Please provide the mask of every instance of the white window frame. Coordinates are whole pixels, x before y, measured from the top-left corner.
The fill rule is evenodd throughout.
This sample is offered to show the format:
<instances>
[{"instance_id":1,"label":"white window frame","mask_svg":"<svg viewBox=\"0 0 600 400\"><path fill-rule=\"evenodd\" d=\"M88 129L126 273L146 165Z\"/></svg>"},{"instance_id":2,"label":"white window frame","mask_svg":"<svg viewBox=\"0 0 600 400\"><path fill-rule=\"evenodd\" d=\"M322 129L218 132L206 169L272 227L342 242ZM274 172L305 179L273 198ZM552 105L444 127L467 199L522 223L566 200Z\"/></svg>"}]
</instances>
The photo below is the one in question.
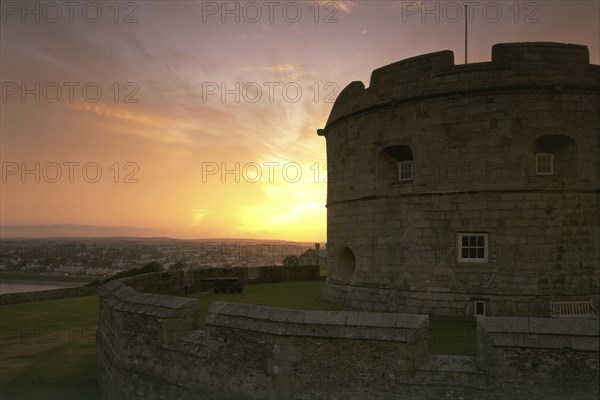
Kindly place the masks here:
<instances>
[{"instance_id":1,"label":"white window frame","mask_svg":"<svg viewBox=\"0 0 600 400\"><path fill-rule=\"evenodd\" d=\"M554 154L550 153L536 153L536 175L554 175ZM540 170L542 165L541 159L546 159L546 157L549 161L549 171L544 170ZM544 165L545 167L545 162Z\"/></svg>"},{"instance_id":2,"label":"white window frame","mask_svg":"<svg viewBox=\"0 0 600 400\"><path fill-rule=\"evenodd\" d=\"M477 316L485 316L486 314L486 302L482 300L478 300L474 301L474 315ZM481 303L483 306L483 313L481 314L477 314L477 307L478 303Z\"/></svg>"},{"instance_id":3,"label":"white window frame","mask_svg":"<svg viewBox=\"0 0 600 400\"><path fill-rule=\"evenodd\" d=\"M488 235L487 233L471 232L467 232L463 233L457 233L457 257L459 262L488 262L488 247L489 249ZM462 253L463 247L462 240L464 236L471 237L478 237L482 236L484 239L484 243L483 247L484 251L484 258L463 258ZM471 248L477 248L481 247L476 245L474 246L465 246Z\"/></svg>"},{"instance_id":4,"label":"white window frame","mask_svg":"<svg viewBox=\"0 0 600 400\"><path fill-rule=\"evenodd\" d=\"M414 174L413 163L412 159L407 161L403 161L397 162L398 172L398 180L401 182L412 181ZM409 165L410 165L410 176L403 177L403 167Z\"/></svg>"}]
</instances>

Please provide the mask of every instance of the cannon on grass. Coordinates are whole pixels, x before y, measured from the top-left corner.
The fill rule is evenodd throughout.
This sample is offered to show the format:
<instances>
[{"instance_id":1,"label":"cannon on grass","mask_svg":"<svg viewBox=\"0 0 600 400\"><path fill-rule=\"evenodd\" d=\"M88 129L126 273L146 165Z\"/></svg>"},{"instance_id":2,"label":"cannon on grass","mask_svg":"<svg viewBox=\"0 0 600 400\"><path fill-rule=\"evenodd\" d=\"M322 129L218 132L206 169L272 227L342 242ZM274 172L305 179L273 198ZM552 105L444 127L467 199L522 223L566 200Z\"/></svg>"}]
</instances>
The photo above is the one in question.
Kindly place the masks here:
<instances>
[{"instance_id":1,"label":"cannon on grass","mask_svg":"<svg viewBox=\"0 0 600 400\"><path fill-rule=\"evenodd\" d=\"M235 277L218 277L214 278L202 278L201 281L214 282L214 286L213 290L215 294L224 293L241 293L245 287L242 282L239 281L239 278Z\"/></svg>"}]
</instances>

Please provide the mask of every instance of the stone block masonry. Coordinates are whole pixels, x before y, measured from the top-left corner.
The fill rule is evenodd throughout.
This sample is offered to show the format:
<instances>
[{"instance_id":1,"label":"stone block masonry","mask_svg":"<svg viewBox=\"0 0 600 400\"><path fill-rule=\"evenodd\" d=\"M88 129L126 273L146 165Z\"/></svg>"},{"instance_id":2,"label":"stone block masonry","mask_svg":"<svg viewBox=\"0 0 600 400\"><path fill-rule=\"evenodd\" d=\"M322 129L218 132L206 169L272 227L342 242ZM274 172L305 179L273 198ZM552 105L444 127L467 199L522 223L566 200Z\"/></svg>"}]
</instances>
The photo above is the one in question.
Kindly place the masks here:
<instances>
[{"instance_id":1,"label":"stone block masonry","mask_svg":"<svg viewBox=\"0 0 600 400\"><path fill-rule=\"evenodd\" d=\"M275 400L320 399L332 400L395 399L571 399L574 393L578 399L595 399L598 395L598 326L595 320L563 320L539 318L487 317L478 319L478 357L431 355L427 353L428 316L415 314L292 310L221 302L213 303L206 318L206 330L198 330L198 300L141 292L119 281L113 281L99 288L100 315L97 333L97 380L106 399L271 399ZM159 283L163 278L158 273L142 278L149 286L153 276Z\"/></svg>"},{"instance_id":2,"label":"stone block masonry","mask_svg":"<svg viewBox=\"0 0 600 400\"><path fill-rule=\"evenodd\" d=\"M579 399L599 396L599 325L597 319L564 320L558 319L515 317L478 317L478 356L487 372L499 387L506 387L525 398L536 399L549 398L539 392L551 393L551 398Z\"/></svg>"},{"instance_id":3,"label":"stone block masonry","mask_svg":"<svg viewBox=\"0 0 600 400\"><path fill-rule=\"evenodd\" d=\"M600 288L600 114L600 66L590 64L586 46L555 43L508 43L493 45L491 61L455 66L453 52L442 51L403 60L373 71L368 89L362 82L352 82L338 95L325 127L317 132L326 138L328 163L335 171L328 176L328 274L325 298L335 303L367 310L409 312L474 318L475 301L485 302L485 315L549 316L548 301L593 300L597 307ZM480 256L461 252L463 235L481 237ZM430 293L448 292L448 299L428 298Z\"/></svg>"}]
</instances>

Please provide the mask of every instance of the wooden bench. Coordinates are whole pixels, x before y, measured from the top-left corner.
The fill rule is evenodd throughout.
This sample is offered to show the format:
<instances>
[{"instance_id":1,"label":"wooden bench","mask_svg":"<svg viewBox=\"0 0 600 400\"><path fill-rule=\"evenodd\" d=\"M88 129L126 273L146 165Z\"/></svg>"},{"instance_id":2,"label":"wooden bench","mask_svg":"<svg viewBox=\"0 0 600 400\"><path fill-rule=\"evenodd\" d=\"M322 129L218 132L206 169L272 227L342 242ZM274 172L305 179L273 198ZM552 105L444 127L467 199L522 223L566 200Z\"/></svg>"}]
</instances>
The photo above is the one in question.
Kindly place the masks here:
<instances>
[{"instance_id":1,"label":"wooden bench","mask_svg":"<svg viewBox=\"0 0 600 400\"><path fill-rule=\"evenodd\" d=\"M588 301L574 301L554 302L550 302L550 308L553 317L566 318L589 317L593 317L597 316L595 307L591 299Z\"/></svg>"},{"instance_id":2,"label":"wooden bench","mask_svg":"<svg viewBox=\"0 0 600 400\"><path fill-rule=\"evenodd\" d=\"M214 278L202 278L201 281L208 282L214 282L214 288L213 290L215 294L228 292L231 293L240 293L244 290L244 285L240 282L238 277L216 277Z\"/></svg>"}]
</instances>

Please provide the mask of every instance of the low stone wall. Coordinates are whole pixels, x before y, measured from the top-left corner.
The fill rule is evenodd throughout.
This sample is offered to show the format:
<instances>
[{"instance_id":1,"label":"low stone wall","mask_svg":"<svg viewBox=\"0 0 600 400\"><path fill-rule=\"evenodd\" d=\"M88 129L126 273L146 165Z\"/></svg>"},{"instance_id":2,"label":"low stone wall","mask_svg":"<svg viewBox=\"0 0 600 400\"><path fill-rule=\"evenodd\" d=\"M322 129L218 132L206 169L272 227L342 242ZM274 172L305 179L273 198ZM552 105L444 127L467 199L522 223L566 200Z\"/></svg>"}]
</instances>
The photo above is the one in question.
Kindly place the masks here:
<instances>
[{"instance_id":1,"label":"low stone wall","mask_svg":"<svg viewBox=\"0 0 600 400\"><path fill-rule=\"evenodd\" d=\"M177 372L174 366L180 362L177 349L186 350L185 341L186 335L198 328L198 300L164 295L141 293L119 281L112 281L98 289L100 317L96 334L97 369L97 379L105 397L113 399L138 398L166 398L165 393L177 393L171 386L178 387L177 378L167 374ZM188 357L198 357L199 362L202 358L201 353L190 351Z\"/></svg>"},{"instance_id":2,"label":"low stone wall","mask_svg":"<svg viewBox=\"0 0 600 400\"><path fill-rule=\"evenodd\" d=\"M211 288L214 284L210 282L203 282L202 278L229 277L236 277L246 284L320 280L320 266L260 266L252 267L213 268L196 269L185 272L181 270L150 273L120 279L120 281L140 292L184 296L187 288L190 293ZM0 305L73 297L93 295L97 294L97 287L78 287L31 292L0 294Z\"/></svg>"},{"instance_id":3,"label":"low stone wall","mask_svg":"<svg viewBox=\"0 0 600 400\"><path fill-rule=\"evenodd\" d=\"M167 272L160 272L148 273L120 279L119 281L141 292L148 293L185 296L185 277L183 271L169 271Z\"/></svg>"},{"instance_id":4,"label":"low stone wall","mask_svg":"<svg viewBox=\"0 0 600 400\"><path fill-rule=\"evenodd\" d=\"M85 286L81 287L76 287L56 289L32 292L10 293L0 295L0 305L4 305L28 302L75 297L95 295L97 291L97 287L88 287Z\"/></svg>"},{"instance_id":5,"label":"low stone wall","mask_svg":"<svg viewBox=\"0 0 600 400\"><path fill-rule=\"evenodd\" d=\"M592 299L595 305L599 305L599 295L538 295L503 295L473 292L469 293L456 293L444 288L432 288L428 291L408 290L403 290L391 288L375 288L363 286L354 286L327 281L323 294L324 299L332 303L342 305L350 308L390 312L415 313L425 313L436 316L467 319L474 318L474 301L482 301L486 302L486 315L491 316L504 315L550 317L551 313L549 306L550 301L583 301Z\"/></svg>"},{"instance_id":6,"label":"low stone wall","mask_svg":"<svg viewBox=\"0 0 600 400\"><path fill-rule=\"evenodd\" d=\"M576 399L599 398L599 327L597 319L563 319L512 317L478 317L478 355L483 367L498 387L504 388L508 398L515 398L510 394L517 394L523 398L534 399Z\"/></svg>"},{"instance_id":7,"label":"low stone wall","mask_svg":"<svg viewBox=\"0 0 600 400\"><path fill-rule=\"evenodd\" d=\"M100 317L97 334L97 377L104 396L113 399L151 398L206 399L293 399L301 397L307 399L362 399L386 393L388 398L410 380L426 356L427 316L377 313L288 310L220 302L214 302L206 319L206 331L198 330L198 300L141 293L116 280L100 288ZM416 394L424 388L403 388L404 392Z\"/></svg>"},{"instance_id":8,"label":"low stone wall","mask_svg":"<svg viewBox=\"0 0 600 400\"><path fill-rule=\"evenodd\" d=\"M261 266L259 267L244 267L222 268L194 269L190 271L194 285L199 285L205 288L207 284L206 282L202 283L201 279L205 278L224 277L238 277L242 282L250 284L260 283L286 282L320 280L320 266ZM207 283L210 288L212 283Z\"/></svg>"},{"instance_id":9,"label":"low stone wall","mask_svg":"<svg viewBox=\"0 0 600 400\"><path fill-rule=\"evenodd\" d=\"M184 272L183 270L153 273L144 274L122 279L120 281L142 292L184 296L186 287L190 293L208 289L213 287L215 283L208 281L202 281L202 279L221 277L236 277L242 282L246 284L303 281L320 280L320 266L261 266L259 267L206 268L189 270Z\"/></svg>"},{"instance_id":10,"label":"low stone wall","mask_svg":"<svg viewBox=\"0 0 600 400\"><path fill-rule=\"evenodd\" d=\"M227 388L226 394L238 398L274 399L317 398L334 399L371 398L375 395L391 394L399 391L403 381L411 380L416 368L426 357L426 347L427 317L420 315L350 312L288 310L228 303L214 303L206 320L208 339L219 344L214 363L220 365L212 370L210 376Z\"/></svg>"},{"instance_id":11,"label":"low stone wall","mask_svg":"<svg viewBox=\"0 0 600 400\"><path fill-rule=\"evenodd\" d=\"M427 355L428 317L424 315L368 312L301 311L219 302L214 302L206 317L206 330L198 330L198 300L139 292L120 281L112 281L99 289L100 316L97 333L97 377L104 397L111 399L325 399L329 400L390 399L572 399L595 399L598 395L598 326L595 320L574 320L479 317L478 322L478 357ZM138 282L147 282L146 288L151 287L148 276ZM158 282L175 278L169 275Z\"/></svg>"}]
</instances>

